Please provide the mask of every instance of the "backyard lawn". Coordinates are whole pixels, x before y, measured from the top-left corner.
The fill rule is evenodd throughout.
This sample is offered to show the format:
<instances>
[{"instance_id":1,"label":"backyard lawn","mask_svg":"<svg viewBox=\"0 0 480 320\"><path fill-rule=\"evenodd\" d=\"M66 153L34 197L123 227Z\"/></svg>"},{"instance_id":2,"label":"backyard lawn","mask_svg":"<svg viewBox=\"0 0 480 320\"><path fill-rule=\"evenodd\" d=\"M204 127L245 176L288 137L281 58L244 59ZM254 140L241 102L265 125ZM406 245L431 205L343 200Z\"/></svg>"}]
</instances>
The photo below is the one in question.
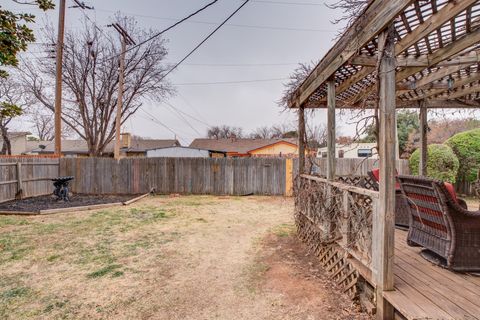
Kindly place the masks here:
<instances>
[{"instance_id":1,"label":"backyard lawn","mask_svg":"<svg viewBox=\"0 0 480 320\"><path fill-rule=\"evenodd\" d=\"M280 197L227 197L199 196L177 197L158 196L148 198L128 207L116 207L95 211L28 217L0 216L0 319L151 319L368 319L346 297L339 294L330 280L319 269L302 244L296 240L292 214L293 200Z\"/></svg>"}]
</instances>

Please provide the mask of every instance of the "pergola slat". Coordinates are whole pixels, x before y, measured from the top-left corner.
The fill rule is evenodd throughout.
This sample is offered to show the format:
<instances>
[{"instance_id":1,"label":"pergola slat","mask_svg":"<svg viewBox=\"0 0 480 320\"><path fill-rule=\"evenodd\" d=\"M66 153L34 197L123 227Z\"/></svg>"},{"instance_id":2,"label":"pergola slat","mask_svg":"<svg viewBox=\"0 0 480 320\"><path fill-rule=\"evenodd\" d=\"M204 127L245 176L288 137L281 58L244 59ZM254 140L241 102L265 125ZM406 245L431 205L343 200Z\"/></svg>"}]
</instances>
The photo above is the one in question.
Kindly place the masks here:
<instances>
[{"instance_id":1,"label":"pergola slat","mask_svg":"<svg viewBox=\"0 0 480 320\"><path fill-rule=\"evenodd\" d=\"M289 106L298 106L306 101L317 89L321 85L335 73L338 69L384 29L413 1L411 0L379 0L371 2L360 18L352 25L321 61L296 92L289 102Z\"/></svg>"}]
</instances>

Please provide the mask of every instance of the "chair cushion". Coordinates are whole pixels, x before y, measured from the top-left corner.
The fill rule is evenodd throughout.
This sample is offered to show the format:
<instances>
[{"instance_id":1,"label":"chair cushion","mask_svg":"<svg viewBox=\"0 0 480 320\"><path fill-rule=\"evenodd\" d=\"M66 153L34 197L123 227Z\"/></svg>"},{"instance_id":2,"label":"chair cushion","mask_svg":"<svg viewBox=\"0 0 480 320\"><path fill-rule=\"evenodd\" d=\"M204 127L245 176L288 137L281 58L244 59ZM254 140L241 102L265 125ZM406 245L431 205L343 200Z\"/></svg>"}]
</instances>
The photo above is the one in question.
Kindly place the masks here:
<instances>
[{"instance_id":1,"label":"chair cushion","mask_svg":"<svg viewBox=\"0 0 480 320\"><path fill-rule=\"evenodd\" d=\"M376 169L372 169L372 173L375 178L377 181L378 183L380 180L379 174L379 170L378 168ZM396 190L400 190L400 184L397 182L396 181L395 188ZM396 170L396 175L398 175L397 171Z\"/></svg>"}]
</instances>

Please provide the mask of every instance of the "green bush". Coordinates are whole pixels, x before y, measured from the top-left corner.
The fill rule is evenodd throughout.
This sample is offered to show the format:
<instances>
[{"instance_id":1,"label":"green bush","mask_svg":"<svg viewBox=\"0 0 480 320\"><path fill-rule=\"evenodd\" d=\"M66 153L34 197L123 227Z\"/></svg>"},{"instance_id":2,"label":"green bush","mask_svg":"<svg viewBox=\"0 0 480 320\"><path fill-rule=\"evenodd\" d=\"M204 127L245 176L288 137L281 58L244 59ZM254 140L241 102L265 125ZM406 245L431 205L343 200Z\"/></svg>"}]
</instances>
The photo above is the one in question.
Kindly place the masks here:
<instances>
[{"instance_id":1,"label":"green bush","mask_svg":"<svg viewBox=\"0 0 480 320\"><path fill-rule=\"evenodd\" d=\"M478 171L480 168L480 129L475 129L456 134L447 140L445 143L450 146L460 162L459 175L459 181L475 181L477 176Z\"/></svg>"},{"instance_id":2,"label":"green bush","mask_svg":"<svg viewBox=\"0 0 480 320\"><path fill-rule=\"evenodd\" d=\"M427 175L433 178L454 183L456 179L459 166L459 160L449 146L440 144L432 144L428 146L427 153ZM413 175L419 175L420 150L418 148L411 156L409 160L409 165Z\"/></svg>"}]
</instances>

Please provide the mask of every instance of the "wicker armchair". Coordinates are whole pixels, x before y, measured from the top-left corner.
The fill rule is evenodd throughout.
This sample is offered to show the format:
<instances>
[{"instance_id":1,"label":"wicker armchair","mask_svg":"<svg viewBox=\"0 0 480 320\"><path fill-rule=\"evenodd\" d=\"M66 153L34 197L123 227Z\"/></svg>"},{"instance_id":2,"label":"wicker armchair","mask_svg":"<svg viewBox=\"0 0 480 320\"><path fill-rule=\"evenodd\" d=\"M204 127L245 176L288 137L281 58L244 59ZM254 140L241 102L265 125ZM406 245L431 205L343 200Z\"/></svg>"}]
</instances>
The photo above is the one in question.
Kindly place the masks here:
<instances>
[{"instance_id":1,"label":"wicker armchair","mask_svg":"<svg viewBox=\"0 0 480 320\"><path fill-rule=\"evenodd\" d=\"M398 176L403 194L407 200L411 218L407 241L410 246L421 246L428 250L422 251L422 256L447 268L459 271L480 271L480 211L468 211L458 203L443 182L429 178L412 176Z\"/></svg>"},{"instance_id":2,"label":"wicker armchair","mask_svg":"<svg viewBox=\"0 0 480 320\"><path fill-rule=\"evenodd\" d=\"M408 228L409 226L409 221L410 217L409 208L408 204L401 191L399 185L396 189L395 208L395 225L399 227ZM379 190L379 186L377 176L372 171L368 171L368 175L372 182L372 188L377 191Z\"/></svg>"}]
</instances>

